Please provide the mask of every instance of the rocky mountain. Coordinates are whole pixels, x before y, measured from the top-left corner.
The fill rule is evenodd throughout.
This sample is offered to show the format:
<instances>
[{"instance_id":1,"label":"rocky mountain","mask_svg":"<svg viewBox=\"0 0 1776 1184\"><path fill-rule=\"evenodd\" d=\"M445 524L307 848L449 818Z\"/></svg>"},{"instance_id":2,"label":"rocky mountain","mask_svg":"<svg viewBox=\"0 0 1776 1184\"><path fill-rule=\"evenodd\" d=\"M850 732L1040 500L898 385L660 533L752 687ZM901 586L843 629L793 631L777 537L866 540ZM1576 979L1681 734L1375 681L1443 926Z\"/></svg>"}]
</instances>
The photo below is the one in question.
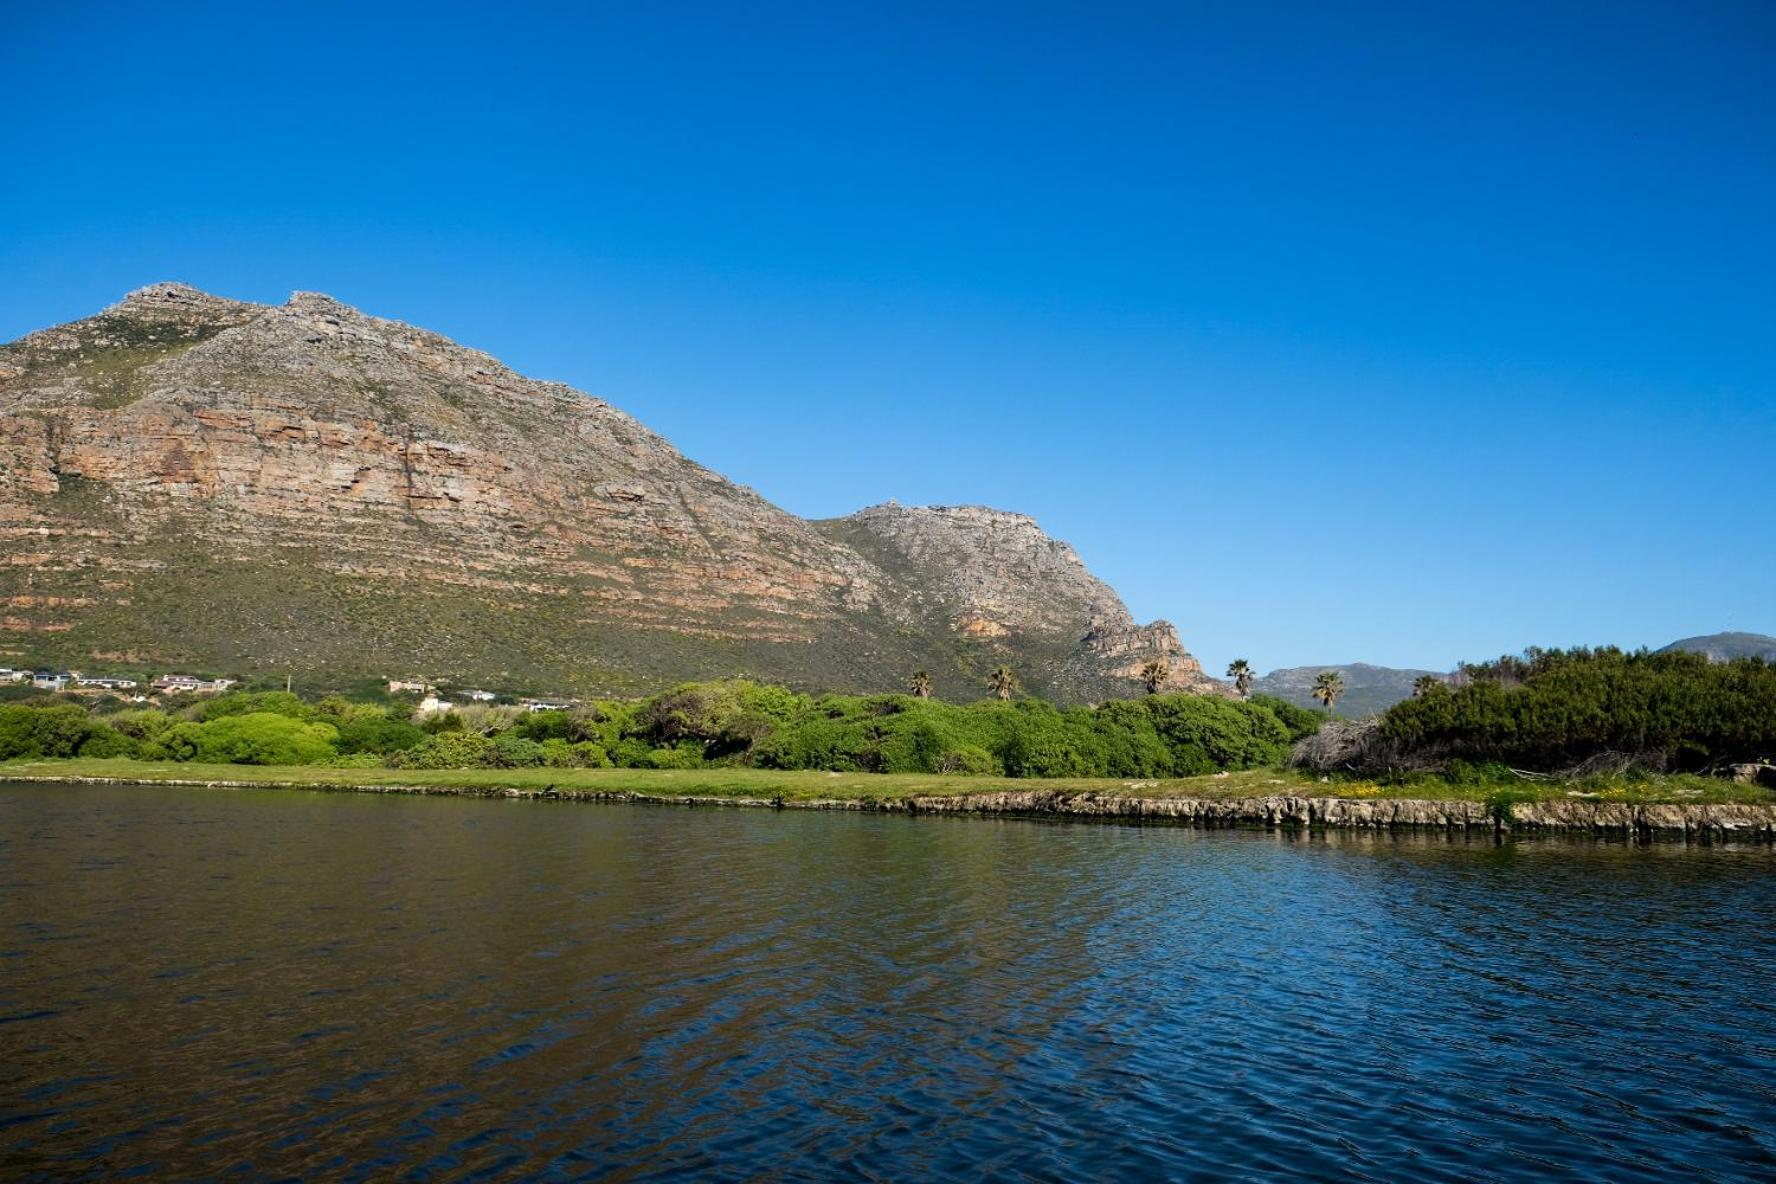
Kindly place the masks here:
<instances>
[{"instance_id":1,"label":"rocky mountain","mask_svg":"<svg viewBox=\"0 0 1776 1184\"><path fill-rule=\"evenodd\" d=\"M900 687L913 669L929 669L941 695L974 697L992 665L1012 663L1031 690L1073 702L1132 692L1139 667L1156 656L1170 662L1173 686L1214 690L1169 624L1137 625L1115 593L1027 517L976 507L875 507L836 521L808 523L689 459L618 408L562 385L525 379L488 356L421 329L364 315L324 295L300 292L278 307L221 299L175 283L141 288L101 314L0 346L1 653L10 659L89 668L293 673L339 683L398 674L561 692L640 691L685 678L747 674L832 690Z\"/></svg>"},{"instance_id":2,"label":"rocky mountain","mask_svg":"<svg viewBox=\"0 0 1776 1184\"><path fill-rule=\"evenodd\" d=\"M1345 692L1338 704L1338 715L1360 717L1375 714L1410 696L1414 681L1427 674L1446 679L1447 673L1355 663L1343 665L1321 665L1280 668L1254 680L1252 693L1272 695L1304 707L1320 708L1320 704L1310 696L1316 677L1326 670L1336 671L1343 677Z\"/></svg>"},{"instance_id":3,"label":"rocky mountain","mask_svg":"<svg viewBox=\"0 0 1776 1184\"><path fill-rule=\"evenodd\" d=\"M1678 640L1662 648L1659 652L1687 651L1704 654L1712 661L1723 662L1742 657L1760 657L1767 661L1776 662L1776 637L1756 633L1736 632L1724 632Z\"/></svg>"}]
</instances>

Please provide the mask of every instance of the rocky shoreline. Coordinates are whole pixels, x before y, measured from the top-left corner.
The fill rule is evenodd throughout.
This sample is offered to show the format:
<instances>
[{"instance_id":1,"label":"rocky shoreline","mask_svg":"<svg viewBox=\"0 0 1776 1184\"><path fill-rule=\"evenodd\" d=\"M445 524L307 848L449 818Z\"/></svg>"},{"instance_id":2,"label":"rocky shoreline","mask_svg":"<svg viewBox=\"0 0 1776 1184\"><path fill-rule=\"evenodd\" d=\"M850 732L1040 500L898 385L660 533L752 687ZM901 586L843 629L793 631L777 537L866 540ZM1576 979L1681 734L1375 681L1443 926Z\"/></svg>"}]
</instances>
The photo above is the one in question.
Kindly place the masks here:
<instances>
[{"instance_id":1,"label":"rocky shoreline","mask_svg":"<svg viewBox=\"0 0 1776 1184\"><path fill-rule=\"evenodd\" d=\"M72 775L10 775L4 780L71 784L158 785L237 789L294 789L314 791L698 807L711 806L967 816L1088 819L1178 823L1205 828L1328 829L1367 831L1418 830L1505 835L1559 834L1711 841L1776 842L1776 805L1717 803L1624 803L1580 799L1502 804L1463 800L1367 799L1273 795L1244 798L1159 798L1037 790L876 798L795 800L779 798L649 794L634 791L407 784L335 784L213 779L158 779L143 782L128 778Z\"/></svg>"}]
</instances>

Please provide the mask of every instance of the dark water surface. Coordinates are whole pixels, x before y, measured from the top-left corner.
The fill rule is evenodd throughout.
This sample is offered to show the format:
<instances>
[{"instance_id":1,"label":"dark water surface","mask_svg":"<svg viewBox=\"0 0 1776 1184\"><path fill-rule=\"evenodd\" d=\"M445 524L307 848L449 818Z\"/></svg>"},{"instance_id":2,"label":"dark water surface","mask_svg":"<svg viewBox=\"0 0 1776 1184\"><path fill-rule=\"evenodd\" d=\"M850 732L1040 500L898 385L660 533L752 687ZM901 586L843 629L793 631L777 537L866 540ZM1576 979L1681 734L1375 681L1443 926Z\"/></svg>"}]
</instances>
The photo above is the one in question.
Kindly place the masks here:
<instances>
[{"instance_id":1,"label":"dark water surface","mask_svg":"<svg viewBox=\"0 0 1776 1184\"><path fill-rule=\"evenodd\" d=\"M0 1179L220 1177L362 1179L1045 1179L1690 1180L1776 1177L1776 854L1768 849L1283 836L1167 828L156 788L0 786Z\"/></svg>"}]
</instances>

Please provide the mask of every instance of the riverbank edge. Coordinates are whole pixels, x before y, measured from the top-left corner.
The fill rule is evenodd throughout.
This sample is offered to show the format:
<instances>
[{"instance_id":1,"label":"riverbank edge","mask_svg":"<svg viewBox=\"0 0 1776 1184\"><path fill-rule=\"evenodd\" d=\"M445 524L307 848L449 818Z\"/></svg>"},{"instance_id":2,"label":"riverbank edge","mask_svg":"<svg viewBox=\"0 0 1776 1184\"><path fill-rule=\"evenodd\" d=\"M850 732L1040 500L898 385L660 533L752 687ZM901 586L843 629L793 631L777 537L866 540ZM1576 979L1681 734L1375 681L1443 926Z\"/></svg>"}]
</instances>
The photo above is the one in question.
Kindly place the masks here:
<instances>
[{"instance_id":1,"label":"riverbank edge","mask_svg":"<svg viewBox=\"0 0 1776 1184\"><path fill-rule=\"evenodd\" d=\"M123 777L5 773L4 780L28 783L136 785L161 785L223 789L264 789L590 803L828 810L886 813L1175 822L1206 828L1394 830L1402 829L1519 834L1562 833L1600 836L1776 842L1776 805L1732 803L1634 803L1585 800L1492 803L1466 800L1338 798L1282 794L1220 799L1195 797L1149 798L1098 793L1041 790L807 800L697 794L653 794L636 791L407 784L307 783L251 780L159 778L147 781Z\"/></svg>"}]
</instances>

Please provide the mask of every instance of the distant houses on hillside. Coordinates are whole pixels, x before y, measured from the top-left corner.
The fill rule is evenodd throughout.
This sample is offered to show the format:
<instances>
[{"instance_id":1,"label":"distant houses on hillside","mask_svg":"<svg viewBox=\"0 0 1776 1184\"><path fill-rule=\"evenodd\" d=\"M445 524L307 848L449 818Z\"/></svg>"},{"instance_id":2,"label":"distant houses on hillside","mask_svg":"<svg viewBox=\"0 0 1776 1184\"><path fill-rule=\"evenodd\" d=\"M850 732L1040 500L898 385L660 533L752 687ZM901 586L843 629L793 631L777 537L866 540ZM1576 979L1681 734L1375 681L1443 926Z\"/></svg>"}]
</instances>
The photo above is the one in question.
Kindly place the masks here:
<instances>
[{"instance_id":1,"label":"distant houses on hillside","mask_svg":"<svg viewBox=\"0 0 1776 1184\"><path fill-rule=\"evenodd\" d=\"M34 689L56 692L86 690L120 693L138 691L143 687L139 679L130 677L87 674L83 672L47 669L28 670L0 667L0 685L27 683ZM204 678L181 674L168 674L155 679L147 688L157 694L182 693L216 693L237 685L237 680L230 678Z\"/></svg>"},{"instance_id":2,"label":"distant houses on hillside","mask_svg":"<svg viewBox=\"0 0 1776 1184\"><path fill-rule=\"evenodd\" d=\"M35 689L54 692L85 691L128 693L138 702L146 701L142 689L153 695L216 694L237 686L239 680L225 677L209 678L179 673L159 675L144 687L138 678L107 675L90 675L77 671L0 667L0 686L24 683ZM501 700L500 693L476 687L452 691L441 690L436 683L422 679L390 678L385 683L389 694L419 696L419 714L435 714L452 710L458 703L491 704ZM578 705L576 700L557 697L521 699L517 705L528 711L568 710Z\"/></svg>"},{"instance_id":3,"label":"distant houses on hillside","mask_svg":"<svg viewBox=\"0 0 1776 1184\"><path fill-rule=\"evenodd\" d=\"M89 686L113 691L124 690L135 690L139 685L137 680L128 678L102 677L86 676L82 675L75 678L76 685Z\"/></svg>"},{"instance_id":4,"label":"distant houses on hillside","mask_svg":"<svg viewBox=\"0 0 1776 1184\"><path fill-rule=\"evenodd\" d=\"M393 678L386 681L387 692L392 695L412 695L421 697L417 710L421 714L435 714L450 710L459 702L482 704L493 704L502 697L497 692L476 688L449 690L430 680ZM577 706L577 701L561 698L525 698L518 701L519 706L531 711L564 710Z\"/></svg>"},{"instance_id":5,"label":"distant houses on hillside","mask_svg":"<svg viewBox=\"0 0 1776 1184\"><path fill-rule=\"evenodd\" d=\"M157 693L218 693L236 685L237 680L226 678L205 679L181 674L170 674L156 678L149 687Z\"/></svg>"}]
</instances>

